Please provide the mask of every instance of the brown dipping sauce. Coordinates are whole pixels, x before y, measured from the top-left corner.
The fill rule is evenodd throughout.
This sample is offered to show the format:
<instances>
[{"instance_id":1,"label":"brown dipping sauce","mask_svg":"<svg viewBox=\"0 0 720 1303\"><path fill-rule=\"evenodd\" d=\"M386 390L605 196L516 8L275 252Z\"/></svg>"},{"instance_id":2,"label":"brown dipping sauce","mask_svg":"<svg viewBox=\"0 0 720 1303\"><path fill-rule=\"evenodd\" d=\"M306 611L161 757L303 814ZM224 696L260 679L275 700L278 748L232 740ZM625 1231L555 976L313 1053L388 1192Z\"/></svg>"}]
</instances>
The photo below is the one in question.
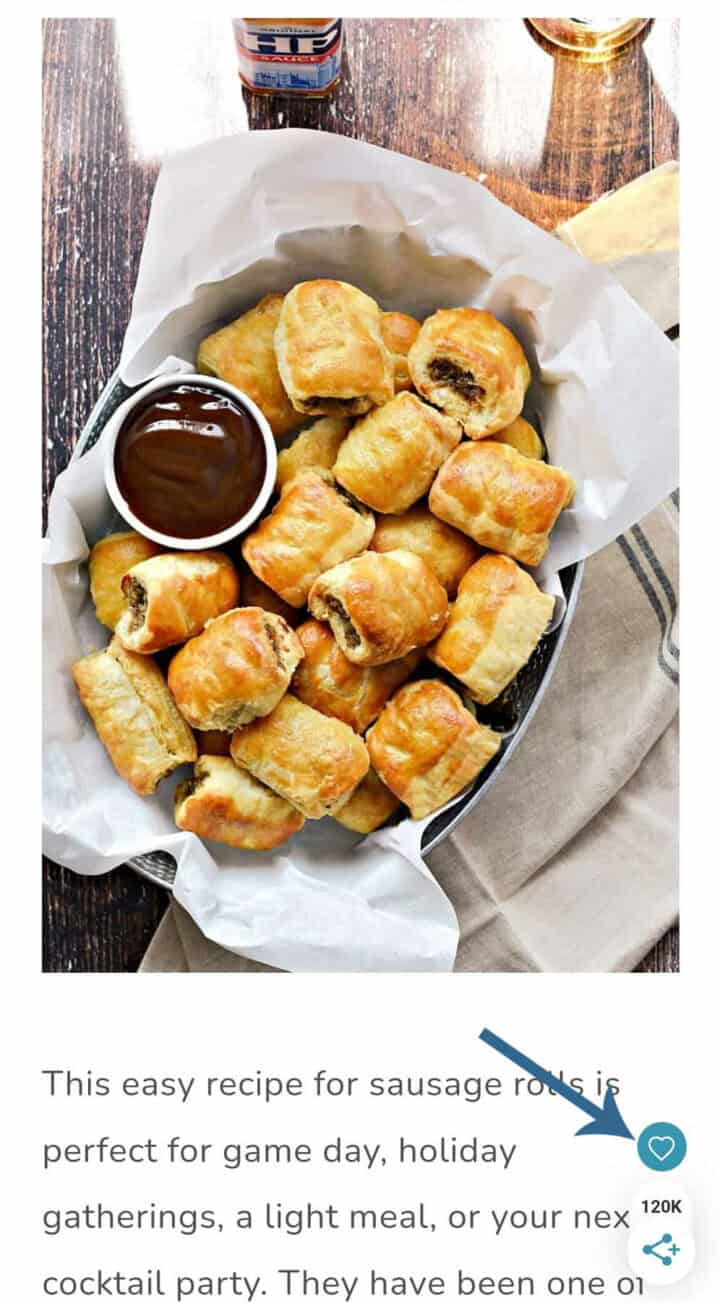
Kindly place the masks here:
<instances>
[{"instance_id":1,"label":"brown dipping sauce","mask_svg":"<svg viewBox=\"0 0 720 1303\"><path fill-rule=\"evenodd\" d=\"M264 482L267 460L262 434L254 417L231 398L208 387L178 383L156 391L130 413L117 438L115 450L115 474L121 494L139 520L160 532L180 538L200 538L213 535L233 525L252 507Z\"/></svg>"}]
</instances>

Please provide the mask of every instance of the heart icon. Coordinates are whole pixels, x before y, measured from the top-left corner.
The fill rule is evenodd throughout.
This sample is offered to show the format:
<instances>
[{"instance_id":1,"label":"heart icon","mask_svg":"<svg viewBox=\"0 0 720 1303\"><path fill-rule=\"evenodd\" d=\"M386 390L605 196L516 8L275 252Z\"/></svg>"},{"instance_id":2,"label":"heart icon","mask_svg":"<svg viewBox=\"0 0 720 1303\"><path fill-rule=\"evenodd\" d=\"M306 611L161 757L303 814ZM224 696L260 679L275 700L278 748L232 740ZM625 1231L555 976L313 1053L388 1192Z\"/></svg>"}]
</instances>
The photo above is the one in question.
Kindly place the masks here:
<instances>
[{"instance_id":1,"label":"heart icon","mask_svg":"<svg viewBox=\"0 0 720 1303\"><path fill-rule=\"evenodd\" d=\"M669 1158L676 1148L676 1143L673 1137L665 1135L653 1135L648 1141L647 1146L649 1151L658 1162L664 1162Z\"/></svg>"}]
</instances>

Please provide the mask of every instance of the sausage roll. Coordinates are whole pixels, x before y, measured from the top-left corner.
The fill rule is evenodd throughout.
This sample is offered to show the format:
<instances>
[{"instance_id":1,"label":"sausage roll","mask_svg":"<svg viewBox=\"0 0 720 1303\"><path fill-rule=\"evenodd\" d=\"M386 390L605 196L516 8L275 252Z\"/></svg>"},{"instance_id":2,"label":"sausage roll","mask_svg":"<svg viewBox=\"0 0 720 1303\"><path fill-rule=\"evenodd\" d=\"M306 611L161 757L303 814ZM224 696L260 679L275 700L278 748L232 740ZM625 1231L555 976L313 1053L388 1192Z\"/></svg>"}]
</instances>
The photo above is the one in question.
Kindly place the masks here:
<instances>
[{"instance_id":1,"label":"sausage roll","mask_svg":"<svg viewBox=\"0 0 720 1303\"><path fill-rule=\"evenodd\" d=\"M462 434L460 424L419 400L415 394L404 392L358 421L340 447L333 471L335 477L348 491L379 513L400 513L426 494L438 469L461 440Z\"/></svg>"},{"instance_id":2,"label":"sausage roll","mask_svg":"<svg viewBox=\"0 0 720 1303\"><path fill-rule=\"evenodd\" d=\"M263 412L277 439L300 427L303 419L290 402L281 381L274 350L274 335L283 301L282 294L268 294L253 308L231 323L201 341L197 356L197 369L200 373L215 376L232 384L249 396Z\"/></svg>"},{"instance_id":3,"label":"sausage roll","mask_svg":"<svg viewBox=\"0 0 720 1303\"><path fill-rule=\"evenodd\" d=\"M351 422L350 418L324 417L314 422L310 427L299 434L290 446L279 453L277 463L277 488L281 492L290 480L303 470L319 470L331 471L336 459L338 451L350 428Z\"/></svg>"},{"instance_id":4,"label":"sausage roll","mask_svg":"<svg viewBox=\"0 0 720 1303\"><path fill-rule=\"evenodd\" d=\"M121 580L127 608L116 626L117 636L128 649L143 653L152 653L183 642L199 633L207 621L234 607L239 598L239 580L236 570L229 558L221 552L191 552L165 553L134 565Z\"/></svg>"},{"instance_id":5,"label":"sausage roll","mask_svg":"<svg viewBox=\"0 0 720 1303\"><path fill-rule=\"evenodd\" d=\"M367 835L381 826L394 814L401 804L380 779L372 766L367 774L334 818L339 823L352 831Z\"/></svg>"},{"instance_id":6,"label":"sausage roll","mask_svg":"<svg viewBox=\"0 0 720 1303\"><path fill-rule=\"evenodd\" d=\"M288 693L281 700L271 714L238 730L232 737L231 754L234 761L287 800L309 819L318 819L337 811L366 774L369 766L368 753L363 741L343 722L323 715Z\"/></svg>"},{"instance_id":7,"label":"sausage roll","mask_svg":"<svg viewBox=\"0 0 720 1303\"><path fill-rule=\"evenodd\" d=\"M197 759L197 748L192 732L178 711L160 669L152 659L126 650L115 636L106 649L83 657L72 666L72 673L80 698L89 714L117 772L140 795L151 795L159 782L180 765Z\"/></svg>"},{"instance_id":8,"label":"sausage roll","mask_svg":"<svg viewBox=\"0 0 720 1303\"><path fill-rule=\"evenodd\" d=\"M363 733L377 717L391 695L410 675L422 659L422 651L416 650L400 659L379 667L360 666L350 662L340 649L327 624L310 619L297 628L297 635L305 656L296 669L291 686L294 694L302 701L326 715L342 720L359 733Z\"/></svg>"},{"instance_id":9,"label":"sausage roll","mask_svg":"<svg viewBox=\"0 0 720 1303\"><path fill-rule=\"evenodd\" d=\"M194 730L199 755L222 756L229 756L231 735L227 732L219 730Z\"/></svg>"},{"instance_id":10,"label":"sausage roll","mask_svg":"<svg viewBox=\"0 0 720 1303\"><path fill-rule=\"evenodd\" d=\"M412 385L408 367L407 355L419 332L420 323L410 316L400 312L385 312L381 314L380 327L383 340L393 359L394 371L394 385L396 393L410 389Z\"/></svg>"},{"instance_id":11,"label":"sausage roll","mask_svg":"<svg viewBox=\"0 0 720 1303\"><path fill-rule=\"evenodd\" d=\"M275 334L275 350L282 383L297 411L312 414L347 415L360 414L389 400L394 394L394 369L392 357L383 340L380 328L380 310L374 300L357 288L341 281L323 279L298 283L285 296Z\"/></svg>"},{"instance_id":12,"label":"sausage roll","mask_svg":"<svg viewBox=\"0 0 720 1303\"><path fill-rule=\"evenodd\" d=\"M323 571L363 551L371 539L375 525L373 514L339 489L328 472L303 471L289 483L273 510L245 539L242 546L243 557L256 576L294 608L305 605L310 587Z\"/></svg>"},{"instance_id":13,"label":"sausage roll","mask_svg":"<svg viewBox=\"0 0 720 1303\"><path fill-rule=\"evenodd\" d=\"M285 842L305 824L304 816L290 804L236 765L228 756L202 755L195 764L193 776L179 784L175 793L175 822L179 828L196 833L200 837L242 849L259 851L270 850Z\"/></svg>"},{"instance_id":14,"label":"sausage roll","mask_svg":"<svg viewBox=\"0 0 720 1303\"><path fill-rule=\"evenodd\" d=\"M533 459L544 460L544 446L542 440L531 424L522 417L517 417L509 426L493 435L494 441L510 445L525 456Z\"/></svg>"},{"instance_id":15,"label":"sausage roll","mask_svg":"<svg viewBox=\"0 0 720 1303\"><path fill-rule=\"evenodd\" d=\"M529 365L519 342L507 328L488 312L472 308L455 308L439 310L425 321L409 354L410 375L418 392L443 411L459 420L470 438L480 439L508 426L520 414L531 377Z\"/></svg>"},{"instance_id":16,"label":"sausage roll","mask_svg":"<svg viewBox=\"0 0 720 1303\"><path fill-rule=\"evenodd\" d=\"M479 549L467 536L434 516L425 505L417 505L400 516L386 515L379 518L370 548L381 553L402 549L415 553L428 565L451 598L455 596L460 580L479 555Z\"/></svg>"},{"instance_id":17,"label":"sausage roll","mask_svg":"<svg viewBox=\"0 0 720 1303\"><path fill-rule=\"evenodd\" d=\"M103 624L113 630L127 607L121 586L122 577L136 564L161 553L163 548L134 531L127 531L106 536L97 542L90 551L89 560L90 590L97 618Z\"/></svg>"},{"instance_id":18,"label":"sausage roll","mask_svg":"<svg viewBox=\"0 0 720 1303\"><path fill-rule=\"evenodd\" d=\"M479 723L463 705L457 693L438 680L418 680L402 687L393 697L367 735L367 742L371 763L381 779L399 799L408 805L413 818L420 819L435 811L456 795L481 772L498 750L502 739L488 727Z\"/></svg>"},{"instance_id":19,"label":"sausage roll","mask_svg":"<svg viewBox=\"0 0 720 1303\"><path fill-rule=\"evenodd\" d=\"M282 617L294 629L302 617L298 610L284 601L270 588L259 579L246 565L242 564L240 575L241 597L241 605L246 606L255 606Z\"/></svg>"},{"instance_id":20,"label":"sausage roll","mask_svg":"<svg viewBox=\"0 0 720 1303\"><path fill-rule=\"evenodd\" d=\"M379 666L398 659L433 640L443 630L448 614L447 594L427 565L414 553L399 549L386 553L366 552L362 555L326 571L313 585L309 595L309 607L312 615L329 623L337 643L349 660L358 665Z\"/></svg>"},{"instance_id":21,"label":"sausage roll","mask_svg":"<svg viewBox=\"0 0 720 1303\"><path fill-rule=\"evenodd\" d=\"M539 564L547 550L550 534L562 509L571 502L574 492L574 481L566 471L540 461L529 459L510 446L489 440L479 443L462 443L440 469L429 495L430 510L441 519L462 530L482 546L510 555L522 563L533 566Z\"/></svg>"},{"instance_id":22,"label":"sausage roll","mask_svg":"<svg viewBox=\"0 0 720 1303\"><path fill-rule=\"evenodd\" d=\"M480 558L463 577L447 624L441 636L428 652L429 658L461 681L476 701L486 705L498 696L527 662L543 634L553 613L554 599L540 590L530 575L508 557L489 554Z\"/></svg>"},{"instance_id":23,"label":"sausage roll","mask_svg":"<svg viewBox=\"0 0 720 1303\"><path fill-rule=\"evenodd\" d=\"M255 607L235 609L210 621L200 635L189 640L172 659L168 673L168 685L183 716L195 729L231 731L257 717L269 714L286 690L303 652L298 639L282 618Z\"/></svg>"}]
</instances>

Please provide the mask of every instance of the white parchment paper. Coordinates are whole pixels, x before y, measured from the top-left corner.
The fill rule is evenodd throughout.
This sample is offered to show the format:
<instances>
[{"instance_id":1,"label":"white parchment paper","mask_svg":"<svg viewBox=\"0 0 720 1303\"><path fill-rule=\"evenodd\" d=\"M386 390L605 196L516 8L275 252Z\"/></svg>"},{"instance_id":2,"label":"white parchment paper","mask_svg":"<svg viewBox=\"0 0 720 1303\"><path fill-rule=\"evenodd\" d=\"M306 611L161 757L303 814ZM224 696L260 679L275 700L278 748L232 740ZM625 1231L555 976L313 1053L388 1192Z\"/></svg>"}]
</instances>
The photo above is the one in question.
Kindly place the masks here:
<instances>
[{"instance_id":1,"label":"white parchment paper","mask_svg":"<svg viewBox=\"0 0 720 1303\"><path fill-rule=\"evenodd\" d=\"M552 460L573 472L578 486L577 499L555 530L545 569L548 574L604 546L663 499L676 485L677 357L661 332L610 277L497 201L476 182L368 145L317 132L274 131L225 138L178 155L163 166L156 188L121 365L123 381L134 386L178 358L192 360L199 338L270 291L285 290L298 280L326 275L350 280L388 306L422 317L440 306L470 304L489 308L520 336L534 371L525 414L540 419ZM458 931L453 908L423 864L419 851L422 826L409 821L360 841L329 820L312 823L277 853L243 854L176 830L172 817L172 792L183 771L166 780L154 798L138 798L117 776L75 694L69 670L74 658L108 641L87 597L87 546L113 526L98 446L59 475L51 501L45 556L45 850L49 856L81 873L100 873L151 849L169 851L179 863L174 892L208 937L235 952L280 968L301 971L445 971L453 966Z\"/></svg>"}]
</instances>

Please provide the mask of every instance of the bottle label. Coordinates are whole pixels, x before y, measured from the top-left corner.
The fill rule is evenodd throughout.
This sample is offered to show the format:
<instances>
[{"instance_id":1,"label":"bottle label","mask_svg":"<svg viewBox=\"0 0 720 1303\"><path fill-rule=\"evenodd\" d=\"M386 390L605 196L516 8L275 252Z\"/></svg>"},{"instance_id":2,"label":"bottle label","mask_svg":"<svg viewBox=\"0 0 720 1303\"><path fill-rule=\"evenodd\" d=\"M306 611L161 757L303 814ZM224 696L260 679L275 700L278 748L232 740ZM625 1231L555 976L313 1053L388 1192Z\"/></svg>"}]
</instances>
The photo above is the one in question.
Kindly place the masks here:
<instances>
[{"instance_id":1,"label":"bottle label","mask_svg":"<svg viewBox=\"0 0 720 1303\"><path fill-rule=\"evenodd\" d=\"M333 18L321 27L304 24L300 22L280 24L242 21L236 24L236 30L241 76L247 85L261 89L299 91L317 91L327 88L339 75L342 49L342 18Z\"/></svg>"}]
</instances>

